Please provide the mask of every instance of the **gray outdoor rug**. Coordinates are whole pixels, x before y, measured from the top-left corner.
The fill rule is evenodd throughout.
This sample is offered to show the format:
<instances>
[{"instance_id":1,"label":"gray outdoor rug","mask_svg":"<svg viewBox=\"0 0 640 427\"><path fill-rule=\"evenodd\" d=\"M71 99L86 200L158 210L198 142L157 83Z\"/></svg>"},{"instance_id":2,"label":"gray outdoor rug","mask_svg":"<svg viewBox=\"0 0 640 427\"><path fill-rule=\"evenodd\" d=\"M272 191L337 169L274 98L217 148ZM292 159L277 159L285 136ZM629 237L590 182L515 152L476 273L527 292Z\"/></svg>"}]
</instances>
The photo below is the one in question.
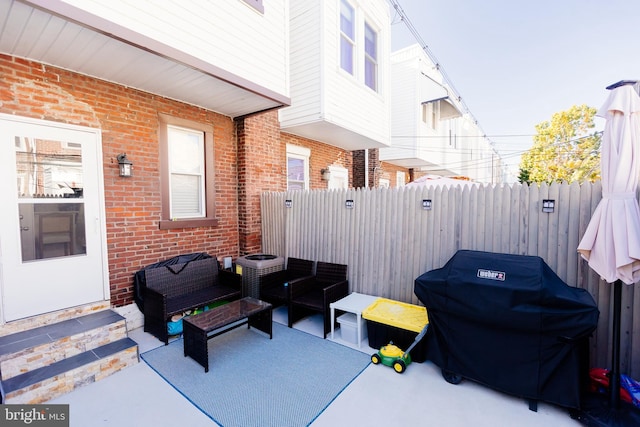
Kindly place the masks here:
<instances>
[{"instance_id":1,"label":"gray outdoor rug","mask_svg":"<svg viewBox=\"0 0 640 427\"><path fill-rule=\"evenodd\" d=\"M209 340L209 372L205 373L203 367L189 357L184 357L182 339L141 354L142 359L197 407L220 425L227 427L295 427L309 425L333 400L342 390L366 368L370 362L369 355L312 335L274 323L272 340L265 334L245 326L233 330Z\"/></svg>"}]
</instances>

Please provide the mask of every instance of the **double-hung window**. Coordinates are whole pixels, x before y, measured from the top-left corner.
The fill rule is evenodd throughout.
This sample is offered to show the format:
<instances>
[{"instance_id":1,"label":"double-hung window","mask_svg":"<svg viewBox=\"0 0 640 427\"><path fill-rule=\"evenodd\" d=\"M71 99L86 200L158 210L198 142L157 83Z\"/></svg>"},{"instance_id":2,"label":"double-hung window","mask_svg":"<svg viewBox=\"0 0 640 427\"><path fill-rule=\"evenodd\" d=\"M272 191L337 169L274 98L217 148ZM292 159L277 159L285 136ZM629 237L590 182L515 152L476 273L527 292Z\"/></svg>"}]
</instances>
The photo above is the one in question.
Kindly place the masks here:
<instances>
[{"instance_id":1,"label":"double-hung window","mask_svg":"<svg viewBox=\"0 0 640 427\"><path fill-rule=\"evenodd\" d=\"M365 56L364 60L365 80L365 84L374 91L377 91L377 71L378 67L377 58L377 34L369 24L365 22Z\"/></svg>"},{"instance_id":2,"label":"double-hung window","mask_svg":"<svg viewBox=\"0 0 640 427\"><path fill-rule=\"evenodd\" d=\"M206 216L206 211L204 190L205 185L204 150L204 132L175 126L168 126L169 163L170 201L171 218L181 219L186 218L201 218Z\"/></svg>"},{"instance_id":3,"label":"double-hung window","mask_svg":"<svg viewBox=\"0 0 640 427\"><path fill-rule=\"evenodd\" d=\"M304 147L288 144L287 145L287 190L305 190L309 188L309 165L310 149Z\"/></svg>"},{"instance_id":4,"label":"double-hung window","mask_svg":"<svg viewBox=\"0 0 640 427\"><path fill-rule=\"evenodd\" d=\"M250 6L260 13L264 13L264 9L263 0L243 0L246 4Z\"/></svg>"},{"instance_id":5,"label":"double-hung window","mask_svg":"<svg viewBox=\"0 0 640 427\"><path fill-rule=\"evenodd\" d=\"M354 9L347 0L341 0L340 13L340 64L341 68L350 74L354 75L355 32L355 13Z\"/></svg>"},{"instance_id":6,"label":"double-hung window","mask_svg":"<svg viewBox=\"0 0 640 427\"><path fill-rule=\"evenodd\" d=\"M161 171L162 217L160 223L160 228L181 228L217 225L215 218L214 190L213 127L208 125L183 119L179 119L161 114L159 135L161 159Z\"/></svg>"}]
</instances>

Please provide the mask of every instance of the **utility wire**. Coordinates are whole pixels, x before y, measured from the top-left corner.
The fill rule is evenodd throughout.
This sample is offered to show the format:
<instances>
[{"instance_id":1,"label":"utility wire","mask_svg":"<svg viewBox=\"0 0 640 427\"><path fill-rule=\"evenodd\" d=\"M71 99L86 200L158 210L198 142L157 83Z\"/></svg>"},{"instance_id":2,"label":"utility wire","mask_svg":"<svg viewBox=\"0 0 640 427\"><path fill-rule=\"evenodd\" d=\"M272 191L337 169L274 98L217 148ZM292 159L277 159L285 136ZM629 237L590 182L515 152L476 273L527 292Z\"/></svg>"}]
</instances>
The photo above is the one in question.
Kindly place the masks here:
<instances>
[{"instance_id":1,"label":"utility wire","mask_svg":"<svg viewBox=\"0 0 640 427\"><path fill-rule=\"evenodd\" d=\"M389 0L400 19L405 25L415 39L419 44L421 48L435 65L437 70L442 74L444 80L454 93L459 102L463 105L465 111L473 120L480 130L483 128L478 124L478 120L474 116L457 90L445 70L429 47L422 38L420 34L408 17L397 0Z\"/></svg>"},{"instance_id":2,"label":"utility wire","mask_svg":"<svg viewBox=\"0 0 640 427\"><path fill-rule=\"evenodd\" d=\"M491 153L491 157L484 159L470 159L438 165L445 170L455 167L470 167L476 162L488 161L494 163L493 153L497 155L503 166L508 166L507 162L501 161L520 156L532 149L522 150L515 150L510 154L502 155L506 150L501 149L499 154L491 138L534 137L538 135L525 134L501 135L486 135L478 121L472 113L445 70L404 11L398 0L389 0L396 13L396 17L404 24L443 77L444 81L464 108L466 114L470 116L475 124L483 134L482 136L462 135L456 135L456 139L463 138L483 138L489 141L490 149L472 149L440 148L404 146L396 144L391 148L402 150L417 150L423 152L430 152L445 154L452 152L464 154L470 154L474 152ZM435 136L423 135L419 136L403 135L396 135L391 138L401 139L405 138L414 140L431 139L449 139L449 136ZM567 141L560 141L550 144L551 148L555 145L562 146L566 144L572 144L583 139L597 136L599 132ZM567 149L566 153L576 153ZM477 166L482 163L475 163Z\"/></svg>"}]
</instances>

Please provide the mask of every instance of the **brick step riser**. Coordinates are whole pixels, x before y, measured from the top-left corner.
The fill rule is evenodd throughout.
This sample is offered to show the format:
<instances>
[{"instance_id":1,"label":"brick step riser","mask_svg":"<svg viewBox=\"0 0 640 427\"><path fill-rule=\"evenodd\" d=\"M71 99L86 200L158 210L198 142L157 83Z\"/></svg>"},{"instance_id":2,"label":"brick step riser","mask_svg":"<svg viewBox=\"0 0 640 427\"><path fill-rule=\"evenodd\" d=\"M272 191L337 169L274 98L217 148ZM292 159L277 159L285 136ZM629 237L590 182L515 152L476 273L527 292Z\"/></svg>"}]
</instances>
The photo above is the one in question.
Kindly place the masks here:
<instances>
[{"instance_id":1,"label":"brick step riser","mask_svg":"<svg viewBox=\"0 0 640 427\"><path fill-rule=\"evenodd\" d=\"M71 336L61 338L55 341L39 345L10 354L3 355L0 365L1 380L5 380L51 364L64 359L121 339L127 337L126 320L122 320Z\"/></svg>"}]
</instances>

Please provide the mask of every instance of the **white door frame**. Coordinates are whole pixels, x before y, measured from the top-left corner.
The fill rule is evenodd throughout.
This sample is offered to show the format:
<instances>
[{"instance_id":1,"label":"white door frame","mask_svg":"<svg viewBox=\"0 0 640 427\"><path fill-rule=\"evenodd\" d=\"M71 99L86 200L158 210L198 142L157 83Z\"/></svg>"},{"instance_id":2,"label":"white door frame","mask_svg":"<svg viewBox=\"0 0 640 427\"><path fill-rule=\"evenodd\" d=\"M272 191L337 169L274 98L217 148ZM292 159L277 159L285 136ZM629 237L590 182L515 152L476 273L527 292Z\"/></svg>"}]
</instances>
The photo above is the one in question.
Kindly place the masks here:
<instances>
[{"instance_id":1,"label":"white door frame","mask_svg":"<svg viewBox=\"0 0 640 427\"><path fill-rule=\"evenodd\" d=\"M0 114L0 151L2 166L0 170L0 182L6 183L0 191L0 202L4 207L0 215L5 223L0 239L0 322L5 323L10 321L71 307L110 299L107 252L101 131L98 129L4 114ZM70 256L39 260L35 262L22 262L18 208L16 185L15 153L13 137L23 132L32 133L36 138L47 139L49 135L68 135L83 141L82 158L83 173L90 172L94 194L82 197L85 208L85 230L88 239L93 239L91 252L87 246L87 263L95 266L100 265L100 271L91 271L87 281L94 281L95 285L87 293L80 292L78 296L73 292L68 292L65 303L70 305L57 307L60 303L53 303L54 309L39 308L37 303L32 307L14 308L16 304L7 301L8 295L23 295L26 303L33 297L33 277L30 282L21 284L24 288L24 292L16 290L16 283L20 277L19 273L30 272L41 278L43 289L50 291L44 286L55 282L60 274L78 275L73 266L84 265L81 258ZM6 303L11 303L13 307L7 308ZM86 210L87 204L91 204L89 211ZM68 287L62 291L71 291ZM48 275L49 271L56 273Z\"/></svg>"}]
</instances>

